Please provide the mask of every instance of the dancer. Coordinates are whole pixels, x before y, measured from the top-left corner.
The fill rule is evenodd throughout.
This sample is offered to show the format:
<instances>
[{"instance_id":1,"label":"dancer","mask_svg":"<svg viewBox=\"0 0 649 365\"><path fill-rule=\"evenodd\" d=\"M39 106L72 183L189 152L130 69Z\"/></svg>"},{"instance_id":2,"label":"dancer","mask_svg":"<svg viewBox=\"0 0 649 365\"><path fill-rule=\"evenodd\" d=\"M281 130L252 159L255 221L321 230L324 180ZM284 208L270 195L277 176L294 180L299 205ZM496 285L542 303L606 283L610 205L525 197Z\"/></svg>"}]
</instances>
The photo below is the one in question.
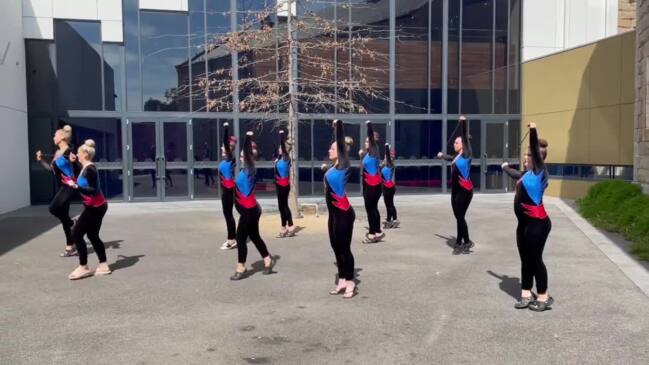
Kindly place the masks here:
<instances>
[{"instance_id":1,"label":"dancer","mask_svg":"<svg viewBox=\"0 0 649 365\"><path fill-rule=\"evenodd\" d=\"M235 149L237 141L236 137L229 134L229 123L224 123L223 142L221 149L221 155L222 159L218 166L221 186L221 197L222 209L227 228L227 240L222 244L221 249L224 250L232 249L237 246L236 235L236 226L233 214L235 191L234 171L236 164L236 160L233 155L233 150Z\"/></svg>"},{"instance_id":2,"label":"dancer","mask_svg":"<svg viewBox=\"0 0 649 365\"><path fill-rule=\"evenodd\" d=\"M281 230L277 238L291 237L295 235L295 227L293 224L292 215L288 204L288 200L290 191L290 176L291 160L289 154L288 144L286 135L284 131L280 129L280 146L278 152L278 156L274 162L275 180L279 211L280 211L281 223Z\"/></svg>"},{"instance_id":3,"label":"dancer","mask_svg":"<svg viewBox=\"0 0 649 365\"><path fill-rule=\"evenodd\" d=\"M349 175L349 159L348 155L349 149L353 143L353 139L344 137L344 129L342 121L336 120L333 123L335 139L328 152L329 158L332 162L332 166L323 165L322 168L325 172L324 180L326 201L329 214L328 225L329 239L335 255L338 269L338 282L334 290L329 293L335 295L343 293L343 298L352 298L358 293L354 279L354 259L351 249L355 213L346 195L346 185Z\"/></svg>"},{"instance_id":4,"label":"dancer","mask_svg":"<svg viewBox=\"0 0 649 365\"><path fill-rule=\"evenodd\" d=\"M457 255L461 253L468 254L474 243L470 240L468 226L465 216L473 196L473 185L470 179L471 153L472 154L467 131L467 123L465 117L461 116L459 120L459 127L461 131L461 135L457 137L454 142L454 150L456 155L452 156L439 152L437 158L451 162L452 176L451 200L453 212L457 222L457 231L456 242L453 254Z\"/></svg>"},{"instance_id":5,"label":"dancer","mask_svg":"<svg viewBox=\"0 0 649 365\"><path fill-rule=\"evenodd\" d=\"M400 223L397 217L397 211L394 202L394 197L396 189L394 179L395 171L395 167L391 150L390 151L390 146L387 142L385 145L385 156L381 170L383 185L382 184L383 192L383 197L387 213L386 221L384 223L384 228L390 229L398 227Z\"/></svg>"},{"instance_id":6,"label":"dancer","mask_svg":"<svg viewBox=\"0 0 649 365\"><path fill-rule=\"evenodd\" d=\"M520 309L528 308L534 311L543 311L550 308L555 300L547 294L548 283L547 270L542 257L544 247L551 229L551 221L543 205L543 198L544 192L548 185L548 175L544 161L547 156L547 140L539 141L535 123L530 123L530 145L524 160L525 172L523 173L510 167L504 162L501 169L517 181L514 203L514 209L518 222L516 233L517 244L521 261L521 299L515 304L515 308ZM538 296L531 291L535 280Z\"/></svg>"},{"instance_id":7,"label":"dancer","mask_svg":"<svg viewBox=\"0 0 649 365\"><path fill-rule=\"evenodd\" d=\"M247 132L240 158L241 159L242 167L236 179L236 192L235 206L240 215L236 233L238 256L238 262L235 273L230 279L233 280L240 280L244 278L247 271L245 265L247 257L247 246L246 242L249 237L263 258L264 264L264 269L263 274L268 275L273 273L274 260L268 251L265 243L261 237L259 231L259 222L262 212L254 194L254 189L256 181L255 174L255 160L257 153L253 140L253 132Z\"/></svg>"},{"instance_id":8,"label":"dancer","mask_svg":"<svg viewBox=\"0 0 649 365\"><path fill-rule=\"evenodd\" d=\"M67 277L71 280L76 280L95 275L105 275L112 274L107 262L105 247L99 235L103 219L108 209L108 204L100 188L98 172L92 161L95 154L95 142L89 138L84 144L78 148L77 155L82 168L76 181L69 180L67 184L72 188L79 191L83 202L84 208L73 229L72 233L79 256L79 266ZM87 264L87 250L84 238L86 233L98 257L100 263L95 271L91 270Z\"/></svg>"},{"instance_id":9,"label":"dancer","mask_svg":"<svg viewBox=\"0 0 649 365\"><path fill-rule=\"evenodd\" d=\"M381 230L380 215L378 208L378 203L382 193L381 185L380 154L377 141L376 141L378 133L374 132L371 121L366 121L367 129L367 136L365 142L365 149L359 150L359 155L362 159L363 195L365 207L368 219L369 231L362 243L374 243L378 242L385 237L385 233Z\"/></svg>"},{"instance_id":10,"label":"dancer","mask_svg":"<svg viewBox=\"0 0 649 365\"><path fill-rule=\"evenodd\" d=\"M70 203L75 194L74 190L69 186L69 182L74 182L79 171L75 163L76 157L72 151L71 141L72 131L72 127L65 124L62 128L57 130L54 135L53 141L57 148L51 162L47 163L44 159L44 155L40 150L36 152L36 160L48 171L53 172L59 182L59 188L49 206L49 212L60 220L63 228L66 239L66 245L64 251L59 256L64 257L74 256L76 253L72 236L72 229L74 222L70 217L69 213Z\"/></svg>"}]
</instances>

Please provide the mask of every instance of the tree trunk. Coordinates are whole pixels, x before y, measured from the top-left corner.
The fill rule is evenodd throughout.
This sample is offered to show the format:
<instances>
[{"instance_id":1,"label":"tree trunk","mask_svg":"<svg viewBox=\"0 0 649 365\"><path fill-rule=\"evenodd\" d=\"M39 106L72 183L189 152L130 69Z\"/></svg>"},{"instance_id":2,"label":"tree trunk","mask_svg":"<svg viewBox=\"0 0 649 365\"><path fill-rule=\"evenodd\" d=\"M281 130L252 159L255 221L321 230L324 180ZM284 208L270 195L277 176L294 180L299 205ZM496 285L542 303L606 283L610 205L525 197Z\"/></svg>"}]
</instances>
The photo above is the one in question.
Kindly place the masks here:
<instances>
[{"instance_id":1,"label":"tree trunk","mask_svg":"<svg viewBox=\"0 0 649 365\"><path fill-rule=\"evenodd\" d=\"M293 213L298 218L302 216L298 202L299 192L299 180L298 139L297 101L295 96L296 90L296 84L295 84L297 65L297 43L294 37L293 30L293 16L292 12L294 0L286 0L288 9L287 20L288 42L289 47L288 62L289 71L288 76L289 96L290 100L288 118L288 138L294 143L290 153L291 161L289 207Z\"/></svg>"}]
</instances>

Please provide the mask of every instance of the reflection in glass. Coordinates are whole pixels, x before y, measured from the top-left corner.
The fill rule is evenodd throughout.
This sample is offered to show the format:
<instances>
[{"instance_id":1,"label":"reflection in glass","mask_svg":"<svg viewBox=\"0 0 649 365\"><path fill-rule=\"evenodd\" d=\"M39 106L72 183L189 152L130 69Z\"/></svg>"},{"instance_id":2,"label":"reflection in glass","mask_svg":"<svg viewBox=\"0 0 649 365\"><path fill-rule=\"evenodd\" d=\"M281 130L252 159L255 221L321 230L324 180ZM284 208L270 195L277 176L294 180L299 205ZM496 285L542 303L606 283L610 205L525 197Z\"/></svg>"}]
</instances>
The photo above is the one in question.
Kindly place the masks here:
<instances>
[{"instance_id":1,"label":"reflection in glass","mask_svg":"<svg viewBox=\"0 0 649 365\"><path fill-rule=\"evenodd\" d=\"M101 69L101 45L100 22L61 20L55 20L55 36L57 64L56 70L58 81L59 110L65 111L70 110L102 110Z\"/></svg>"},{"instance_id":2,"label":"reflection in glass","mask_svg":"<svg viewBox=\"0 0 649 365\"><path fill-rule=\"evenodd\" d=\"M122 161L122 143L121 120L113 118L74 118L67 121L73 127L73 145L80 146L88 139L93 139L96 144L96 153L94 161L99 162L117 162Z\"/></svg>"},{"instance_id":3,"label":"reflection in glass","mask_svg":"<svg viewBox=\"0 0 649 365\"><path fill-rule=\"evenodd\" d=\"M123 0L124 42L126 66L126 81L127 103L128 111L140 111L142 106L141 95L140 70L139 37L139 22L138 18L139 10L139 0Z\"/></svg>"},{"instance_id":4,"label":"reflection in glass","mask_svg":"<svg viewBox=\"0 0 649 365\"><path fill-rule=\"evenodd\" d=\"M368 83L373 86L376 91L377 95L371 95L363 91L356 92L351 96L355 103L362 106L369 113L385 113L389 112L388 98L389 94L389 64L387 60L389 56L389 1L371 2L364 0L351 0L349 7L351 14L350 24L351 28L347 30L353 38L366 38L365 47L374 53L370 55L357 53L351 45L351 58L341 63L339 58L339 67L349 65L350 69L351 81L363 78L367 79ZM365 70L360 72L357 70Z\"/></svg>"},{"instance_id":5,"label":"reflection in glass","mask_svg":"<svg viewBox=\"0 0 649 365\"><path fill-rule=\"evenodd\" d=\"M493 20L492 12L494 0L462 0L462 33L461 68L461 113L492 114L492 104L491 79Z\"/></svg>"},{"instance_id":6,"label":"reflection in glass","mask_svg":"<svg viewBox=\"0 0 649 365\"><path fill-rule=\"evenodd\" d=\"M399 159L435 159L438 152L442 151L442 121L409 121L397 121L395 130L396 152Z\"/></svg>"},{"instance_id":7,"label":"reflection in glass","mask_svg":"<svg viewBox=\"0 0 649 365\"><path fill-rule=\"evenodd\" d=\"M459 49L461 21L460 15L461 1L449 1L448 30L448 73L447 80L448 84L447 101L447 112L451 114L459 113L459 57L460 49Z\"/></svg>"},{"instance_id":8,"label":"reflection in glass","mask_svg":"<svg viewBox=\"0 0 649 365\"><path fill-rule=\"evenodd\" d=\"M509 7L508 0L495 0L496 14L495 32L494 59L495 63L494 68L494 113L507 113L507 65L508 52L507 48L508 42L508 23Z\"/></svg>"},{"instance_id":9,"label":"reflection in glass","mask_svg":"<svg viewBox=\"0 0 649 365\"><path fill-rule=\"evenodd\" d=\"M397 159L395 177L397 188L400 192L412 193L435 192L440 192L442 188L442 166L399 166L399 163Z\"/></svg>"},{"instance_id":10,"label":"reflection in glass","mask_svg":"<svg viewBox=\"0 0 649 365\"><path fill-rule=\"evenodd\" d=\"M182 63L187 61L188 53L188 17L185 13L155 12L142 11L140 16L141 24L142 70L144 105L144 111L189 111L189 77L187 67L182 67Z\"/></svg>"},{"instance_id":11,"label":"reflection in glass","mask_svg":"<svg viewBox=\"0 0 649 365\"><path fill-rule=\"evenodd\" d=\"M395 76L396 101L395 106L397 113L428 113L428 86L429 72L428 68L429 36L429 6L428 1L422 1L418 8L414 9L411 3L397 3L396 29ZM436 45L441 51L441 43L436 41ZM437 58L441 57L441 52L436 52ZM433 61L434 64L440 65L440 63ZM439 82L439 72L436 76ZM434 2L442 3L439 0Z\"/></svg>"},{"instance_id":12,"label":"reflection in glass","mask_svg":"<svg viewBox=\"0 0 649 365\"><path fill-rule=\"evenodd\" d=\"M328 153L329 149L334 141L332 122L323 120L315 120L313 127L313 147L314 149L313 154L314 160L320 162L329 162ZM354 142L350 149L349 156L351 160L358 160L358 151L361 145L359 140L360 136L360 126L357 124L345 124L344 127L345 131L345 135L351 137L354 141Z\"/></svg>"},{"instance_id":13,"label":"reflection in glass","mask_svg":"<svg viewBox=\"0 0 649 365\"><path fill-rule=\"evenodd\" d=\"M223 40L223 36L231 31L230 18L230 5L229 1L215 0L206 0L207 44L214 46L208 53L207 56L203 55L202 58L206 59L208 76L211 83L208 94L210 100L218 100L219 102L212 105L208 111L232 111L232 83L231 85L232 74L231 70L232 64L232 57L228 50L222 45ZM199 62L201 57L194 59L194 62Z\"/></svg>"},{"instance_id":14,"label":"reflection in glass","mask_svg":"<svg viewBox=\"0 0 649 365\"><path fill-rule=\"evenodd\" d=\"M504 158L503 150L505 146L504 135L505 126L504 123L486 123L485 153L487 158Z\"/></svg>"},{"instance_id":15,"label":"reflection in glass","mask_svg":"<svg viewBox=\"0 0 649 365\"><path fill-rule=\"evenodd\" d=\"M521 41L521 0L510 0L510 30L508 66L509 80L509 114L516 114L520 113L520 65L521 57L520 53Z\"/></svg>"},{"instance_id":16,"label":"reflection in glass","mask_svg":"<svg viewBox=\"0 0 649 365\"><path fill-rule=\"evenodd\" d=\"M206 43L205 18L206 14L204 4L204 0L189 0L189 21L190 33L189 37L190 47L190 61L183 62L180 68L186 68L191 62L191 85L192 111L206 111L206 102L204 84L207 78L206 71L206 59L205 55L206 49ZM188 73L189 71L183 69L182 73Z\"/></svg>"},{"instance_id":17,"label":"reflection in glass","mask_svg":"<svg viewBox=\"0 0 649 365\"><path fill-rule=\"evenodd\" d=\"M55 47L53 42L40 40L25 40L26 68L27 96L27 106L30 113L37 112L54 112L57 93L57 82L55 70Z\"/></svg>"},{"instance_id":18,"label":"reflection in glass","mask_svg":"<svg viewBox=\"0 0 649 365\"><path fill-rule=\"evenodd\" d=\"M186 197L189 195L187 174L188 172L186 168L167 168L170 166L168 165L164 172L164 185L165 183L164 191L166 197Z\"/></svg>"},{"instance_id":19,"label":"reflection in glass","mask_svg":"<svg viewBox=\"0 0 649 365\"><path fill-rule=\"evenodd\" d=\"M122 56L123 46L115 43L103 43L104 71L104 86L105 110L112 111L121 111L123 98L122 93L122 77L123 67Z\"/></svg>"},{"instance_id":20,"label":"reflection in glass","mask_svg":"<svg viewBox=\"0 0 649 365\"><path fill-rule=\"evenodd\" d=\"M521 129L521 125L520 120L510 120L508 124L508 140L509 158L519 158L521 157L520 153L521 149L521 135L520 133Z\"/></svg>"},{"instance_id":21,"label":"reflection in glass","mask_svg":"<svg viewBox=\"0 0 649 365\"><path fill-rule=\"evenodd\" d=\"M311 161L312 157L311 142L312 142L311 135L311 120L300 120L298 126L298 152L300 161Z\"/></svg>"},{"instance_id":22,"label":"reflection in glass","mask_svg":"<svg viewBox=\"0 0 649 365\"><path fill-rule=\"evenodd\" d=\"M504 190L506 186L505 181L503 178L503 172L501 166L497 165L487 165L485 173L485 188L487 189Z\"/></svg>"},{"instance_id":23,"label":"reflection in glass","mask_svg":"<svg viewBox=\"0 0 649 365\"><path fill-rule=\"evenodd\" d=\"M123 192L123 174L121 169L115 170L107 170L99 168L99 172L100 186L102 191L104 195L107 199L112 200L118 201L124 199Z\"/></svg>"},{"instance_id":24,"label":"reflection in glass","mask_svg":"<svg viewBox=\"0 0 649 365\"><path fill-rule=\"evenodd\" d=\"M212 166L208 166L200 168L194 168L193 180L194 190L194 198L220 198L219 189L219 180L218 170L215 164Z\"/></svg>"},{"instance_id":25,"label":"reflection in glass","mask_svg":"<svg viewBox=\"0 0 649 365\"><path fill-rule=\"evenodd\" d=\"M276 152L279 145L279 125L278 121L274 121L254 120L250 119L248 120L241 120L239 133L241 140L242 145L247 131L252 131L254 134L254 139L257 145L258 153L257 161L273 161L277 153Z\"/></svg>"}]
</instances>

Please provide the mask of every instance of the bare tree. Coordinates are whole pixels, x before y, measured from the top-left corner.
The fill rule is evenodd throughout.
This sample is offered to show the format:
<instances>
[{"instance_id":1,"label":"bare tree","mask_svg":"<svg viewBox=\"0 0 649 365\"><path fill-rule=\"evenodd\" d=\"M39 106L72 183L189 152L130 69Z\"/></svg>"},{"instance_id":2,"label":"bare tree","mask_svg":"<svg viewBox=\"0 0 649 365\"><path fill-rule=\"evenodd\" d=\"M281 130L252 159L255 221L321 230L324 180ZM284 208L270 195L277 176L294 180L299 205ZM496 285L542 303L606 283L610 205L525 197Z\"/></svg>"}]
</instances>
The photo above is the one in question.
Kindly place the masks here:
<instances>
[{"instance_id":1,"label":"bare tree","mask_svg":"<svg viewBox=\"0 0 649 365\"><path fill-rule=\"evenodd\" d=\"M278 0L275 4L260 10L237 14L239 23L237 31L225 33L208 40L204 56L214 60L221 58L230 60L230 55L238 55L237 78L233 78L232 67L210 68L206 75L196 75L192 80L195 89L205 96L207 110L214 111L233 110L233 95L238 92L238 108L239 112L262 113L264 121L273 120L276 126L286 126L289 133L289 141L293 141L290 204L292 210L299 213L298 196L298 160L296 138L300 113L369 113L368 107L375 103L389 103L388 88L389 53L388 49L387 12L376 13L376 1L355 4L353 10L347 5L325 0ZM288 120L282 120L279 113L288 115Z\"/></svg>"}]
</instances>

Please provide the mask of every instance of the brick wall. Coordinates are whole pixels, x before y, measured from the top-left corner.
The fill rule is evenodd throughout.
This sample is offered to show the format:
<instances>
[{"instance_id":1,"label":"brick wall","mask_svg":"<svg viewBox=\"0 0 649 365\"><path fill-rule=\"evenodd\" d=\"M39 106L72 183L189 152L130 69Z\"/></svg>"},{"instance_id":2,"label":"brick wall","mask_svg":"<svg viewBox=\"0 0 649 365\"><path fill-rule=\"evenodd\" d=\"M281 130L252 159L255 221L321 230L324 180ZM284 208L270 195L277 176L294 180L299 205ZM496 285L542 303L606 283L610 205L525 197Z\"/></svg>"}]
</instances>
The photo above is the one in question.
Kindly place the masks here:
<instances>
[{"instance_id":1,"label":"brick wall","mask_svg":"<svg viewBox=\"0 0 649 365\"><path fill-rule=\"evenodd\" d=\"M637 0L636 59L636 112L634 158L634 172L635 180L643 185L645 192L649 193L649 116L648 112L649 108L649 32L649 0Z\"/></svg>"},{"instance_id":2,"label":"brick wall","mask_svg":"<svg viewBox=\"0 0 649 365\"><path fill-rule=\"evenodd\" d=\"M636 27L636 0L618 0L618 32L620 33L632 30Z\"/></svg>"}]
</instances>

